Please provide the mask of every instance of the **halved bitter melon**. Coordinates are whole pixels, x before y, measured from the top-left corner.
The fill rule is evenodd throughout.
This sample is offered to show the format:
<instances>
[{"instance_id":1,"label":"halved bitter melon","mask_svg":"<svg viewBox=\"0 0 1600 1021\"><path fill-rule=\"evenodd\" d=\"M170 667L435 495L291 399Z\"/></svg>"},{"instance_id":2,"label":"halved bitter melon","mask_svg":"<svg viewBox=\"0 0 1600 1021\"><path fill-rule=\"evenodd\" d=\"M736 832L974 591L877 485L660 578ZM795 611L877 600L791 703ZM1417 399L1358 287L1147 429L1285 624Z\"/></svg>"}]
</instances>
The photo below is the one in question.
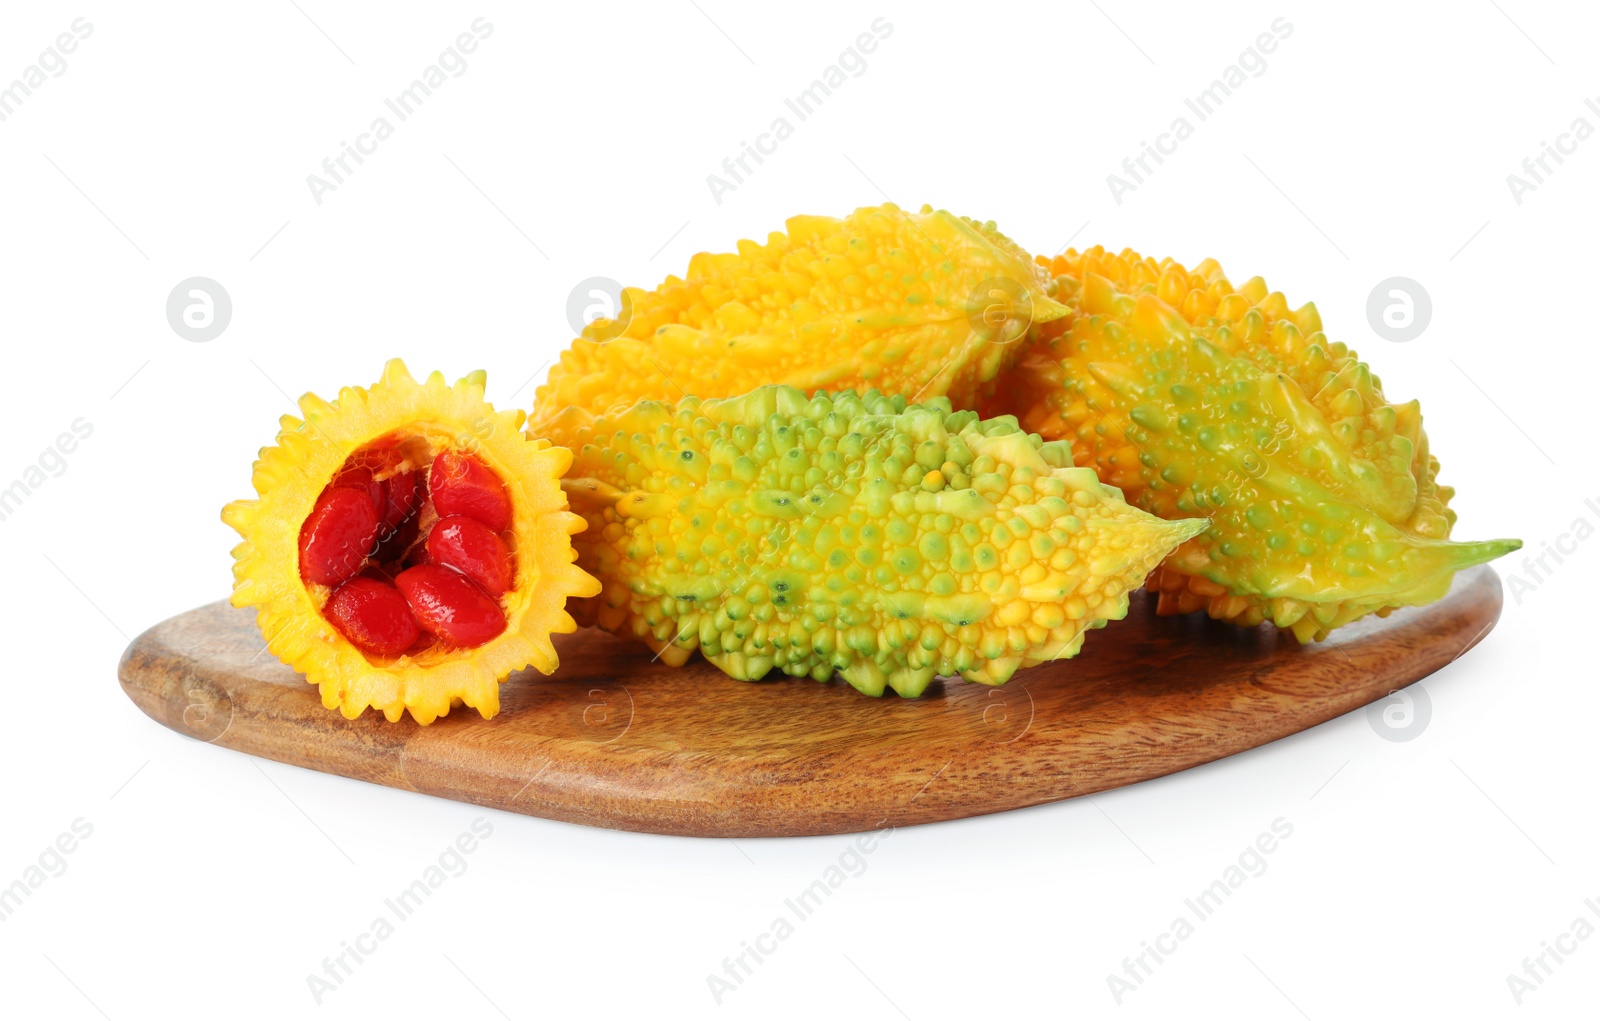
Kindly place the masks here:
<instances>
[{"instance_id":1,"label":"halved bitter melon","mask_svg":"<svg viewBox=\"0 0 1600 1021\"><path fill-rule=\"evenodd\" d=\"M741 240L735 253L694 255L683 279L671 276L652 292L628 287L622 296L625 320L597 319L563 354L536 395L532 430L537 434L567 406L582 407L597 415L639 400L734 397L766 384L789 384L806 391L872 388L916 400L948 395L956 407L970 407L977 394L1020 349L1019 337L1032 323L1052 320L1067 310L1049 297L1050 278L994 226L925 207L915 214L888 205L861 208L844 218L799 215L786 221L787 233L772 232L764 245Z\"/></svg>"},{"instance_id":2,"label":"halved bitter melon","mask_svg":"<svg viewBox=\"0 0 1600 1021\"><path fill-rule=\"evenodd\" d=\"M599 592L599 584L575 565L570 536L585 524L570 511L557 481L571 463L570 452L525 436L521 411L496 412L484 399L484 374L478 371L449 386L437 371L419 384L396 358L372 388L344 388L332 403L310 394L300 400L302 419L284 415L276 446L263 448L253 470L257 499L235 501L223 509L223 520L244 537L235 549L233 605L254 606L270 652L320 688L323 704L353 719L371 705L395 723L406 712L425 725L462 702L489 718L498 711L498 681L530 664L548 675L558 663L549 635L575 630L565 599Z\"/></svg>"},{"instance_id":3,"label":"halved bitter melon","mask_svg":"<svg viewBox=\"0 0 1600 1021\"><path fill-rule=\"evenodd\" d=\"M1104 482L1122 488L1130 502L1162 517L1210 516L1211 529L1182 545L1149 579L1163 614L1205 609L1212 617L1250 626L1269 620L1307 642L1365 615L1442 598L1456 571L1517 549L1520 541L1447 542L1456 515L1447 505L1453 490L1437 485L1438 461L1431 455L1418 402L1388 403L1377 376L1345 344L1328 341L1314 305L1293 309L1258 276L1235 288L1212 259L1191 270L1169 259L1158 262L1128 250L1115 256L1098 247L1060 256L1047 264L1074 316L1048 325L997 388L985 411L1015 413L1030 431L1071 442L1076 463L1094 467Z\"/></svg>"},{"instance_id":4,"label":"halved bitter melon","mask_svg":"<svg viewBox=\"0 0 1600 1021\"><path fill-rule=\"evenodd\" d=\"M1011 417L981 422L975 412L953 412L946 397L908 406L904 397L848 391L809 397L790 386L766 386L734 399L646 402L598 418L578 407L559 415L552 433L576 452L573 470L561 484L590 527L574 538L580 565L602 580L601 595L574 603L578 620L645 641L666 663L681 665L696 648L737 680L758 680L770 670L827 681L836 671L865 694L919 696L936 674L1001 685L1020 667L1075 655L1086 631L1126 615L1129 591L1177 544L1207 527L1204 520L1166 522L1128 505L1088 469L1071 467L1069 447L1023 433Z\"/></svg>"}]
</instances>

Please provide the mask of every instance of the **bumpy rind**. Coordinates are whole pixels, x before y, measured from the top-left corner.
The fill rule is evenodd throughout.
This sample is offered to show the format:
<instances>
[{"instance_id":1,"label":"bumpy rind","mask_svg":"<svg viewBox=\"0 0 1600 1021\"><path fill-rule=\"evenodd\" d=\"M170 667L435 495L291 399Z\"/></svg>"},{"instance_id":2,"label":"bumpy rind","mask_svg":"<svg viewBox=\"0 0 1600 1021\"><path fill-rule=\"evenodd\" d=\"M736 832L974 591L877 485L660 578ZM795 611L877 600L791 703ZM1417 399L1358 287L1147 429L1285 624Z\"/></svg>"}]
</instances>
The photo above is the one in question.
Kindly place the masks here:
<instances>
[{"instance_id":1,"label":"bumpy rind","mask_svg":"<svg viewBox=\"0 0 1600 1021\"><path fill-rule=\"evenodd\" d=\"M299 401L302 419L284 415L276 445L261 449L252 478L258 498L228 503L221 518L244 538L235 548L233 606L256 606L258 622L272 654L319 686L323 704L353 719L371 705L395 723L408 710L419 724L427 724L462 702L489 718L499 710L498 682L529 664L548 675L558 664L549 634L572 632L577 627L565 608L567 597L597 594L599 583L576 566L569 536L584 529L584 519L570 512L557 480L570 465L570 452L522 434L521 411L496 412L484 399L484 373L476 372L450 386L437 371L418 384L397 358L388 362L378 383L369 388L347 387L331 403L309 393ZM517 585L500 600L509 624L500 636L472 650L436 650L383 662L373 661L343 638L319 611L330 590L301 581L298 564L298 533L319 495L353 452L397 430L476 455L499 475L511 497Z\"/></svg>"},{"instance_id":2,"label":"bumpy rind","mask_svg":"<svg viewBox=\"0 0 1600 1021\"><path fill-rule=\"evenodd\" d=\"M536 395L532 429L537 433L567 406L578 406L598 415L641 399L676 400L687 394L705 398L736 396L766 384L785 383L809 391L872 388L917 399L949 395L957 407L970 407L977 394L1021 348L1017 326L1054 319L1067 311L1049 297L1050 280L1028 255L994 226L925 207L913 215L889 204L859 209L847 217L799 216L787 220L787 233L772 232L765 245L741 240L735 253L695 255L684 278L670 277L653 291L626 288L619 318L593 321L561 357Z\"/></svg>"},{"instance_id":3,"label":"bumpy rind","mask_svg":"<svg viewBox=\"0 0 1600 1021\"><path fill-rule=\"evenodd\" d=\"M1314 304L1293 309L1258 276L1235 289L1213 259L1190 270L1170 259L1158 262L1127 250L1115 256L1098 247L1044 261L1074 314L1047 325L985 405L986 412L1014 411L1029 430L1071 441L1076 463L1094 467L1106 483L1122 488L1130 502L1166 518L1208 514L1212 528L1184 544L1149 578L1163 614L1205 609L1211 617L1250 626L1269 620L1307 642L1360 617L1439 599L1456 571L1517 549L1519 541L1447 542L1456 515L1447 505L1453 490L1437 485L1438 461L1431 455L1418 403L1389 404L1376 377L1345 344L1328 341Z\"/></svg>"},{"instance_id":4,"label":"bumpy rind","mask_svg":"<svg viewBox=\"0 0 1600 1021\"><path fill-rule=\"evenodd\" d=\"M1076 654L1086 631L1125 616L1129 592L1178 543L1206 527L1205 521L1164 521L1128 505L1088 469L1071 467L1067 446L1024 434L1011 417L984 422L940 398L909 406L903 397L849 391L808 397L790 386L766 386L736 399L645 403L597 419L580 408L562 415L556 431L577 453L565 489L590 527L574 540L580 564L602 580L602 594L574 605L578 620L642 639L675 666L697 649L734 678L756 681L771 670L827 681L836 670L863 693L918 696L937 674L1002 684L1020 667Z\"/></svg>"}]
</instances>

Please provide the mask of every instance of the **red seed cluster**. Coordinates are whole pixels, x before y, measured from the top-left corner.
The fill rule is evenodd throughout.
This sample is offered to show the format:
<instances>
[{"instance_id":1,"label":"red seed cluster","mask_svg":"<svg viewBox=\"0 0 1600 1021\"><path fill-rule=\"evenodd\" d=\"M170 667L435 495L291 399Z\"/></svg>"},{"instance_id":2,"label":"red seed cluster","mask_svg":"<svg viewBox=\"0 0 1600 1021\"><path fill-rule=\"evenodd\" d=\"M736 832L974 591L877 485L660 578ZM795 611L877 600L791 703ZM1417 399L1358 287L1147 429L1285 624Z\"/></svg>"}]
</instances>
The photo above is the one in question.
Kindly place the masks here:
<instances>
[{"instance_id":1,"label":"red seed cluster","mask_svg":"<svg viewBox=\"0 0 1600 1021\"><path fill-rule=\"evenodd\" d=\"M514 565L505 534L511 523L510 498L500 478L476 456L454 451L441 452L427 468L411 466L391 444L374 446L353 455L319 497L298 538L302 580L332 589L322 613L353 644L371 655L393 657L438 643L452 648L475 648L504 631L507 619L498 599L514 585Z\"/></svg>"}]
</instances>

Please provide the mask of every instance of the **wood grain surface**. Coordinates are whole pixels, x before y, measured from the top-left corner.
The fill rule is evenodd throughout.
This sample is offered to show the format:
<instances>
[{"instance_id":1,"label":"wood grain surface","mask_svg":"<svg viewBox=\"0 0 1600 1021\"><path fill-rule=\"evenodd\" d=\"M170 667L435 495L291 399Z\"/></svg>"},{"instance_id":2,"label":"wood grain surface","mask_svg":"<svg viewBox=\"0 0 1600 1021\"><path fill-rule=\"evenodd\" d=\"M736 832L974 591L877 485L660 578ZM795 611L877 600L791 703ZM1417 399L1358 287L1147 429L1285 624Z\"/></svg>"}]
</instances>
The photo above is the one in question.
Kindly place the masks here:
<instances>
[{"instance_id":1,"label":"wood grain surface","mask_svg":"<svg viewBox=\"0 0 1600 1021\"><path fill-rule=\"evenodd\" d=\"M131 643L118 668L125 692L147 715L184 735L278 761L413 791L557 820L654 833L731 837L830 834L953 819L1062 800L1158 777L1256 747L1362 707L1447 665L1487 635L1501 612L1501 586L1491 567L1461 573L1446 600L1339 629L1329 641L1306 647L1266 626L1246 631L1196 616L1157 618L1152 597L1136 592L1128 618L1089 635L1078 659L1022 670L1003 688L937 680L920 700L863 697L842 681L776 680L752 685L734 681L697 657L679 669L652 662L650 651L596 631L556 638L562 666L552 679L527 671L502 685L502 712L491 721L461 707L426 728L369 711L354 722L322 707L314 687L266 654L251 612L213 603L157 625Z\"/></svg>"}]
</instances>

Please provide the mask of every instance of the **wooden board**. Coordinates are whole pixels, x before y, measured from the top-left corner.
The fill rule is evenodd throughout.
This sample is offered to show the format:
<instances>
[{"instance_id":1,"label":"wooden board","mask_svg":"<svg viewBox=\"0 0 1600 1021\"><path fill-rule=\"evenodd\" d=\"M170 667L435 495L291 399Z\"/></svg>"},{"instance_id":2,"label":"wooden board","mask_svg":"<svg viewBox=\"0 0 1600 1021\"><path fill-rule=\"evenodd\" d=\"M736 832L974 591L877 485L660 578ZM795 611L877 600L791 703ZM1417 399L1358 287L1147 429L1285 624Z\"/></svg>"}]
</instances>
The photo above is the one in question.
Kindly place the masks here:
<instances>
[{"instance_id":1,"label":"wooden board","mask_svg":"<svg viewBox=\"0 0 1600 1021\"><path fill-rule=\"evenodd\" d=\"M1446 600L1340 629L1331 641L1306 647L1266 626L1246 631L1195 616L1157 618L1152 597L1137 592L1127 619L1090 634L1078 659L1023 670L1004 688L937 680L921 700L864 697L839 680L824 684L791 678L749 685L728 678L697 657L676 670L652 661L649 651L596 631L557 637L561 668L553 679L528 671L502 685L502 712L492 721L460 708L426 728L370 712L352 722L322 707L314 688L266 654L251 612L216 603L165 621L136 638L118 670L126 694L149 716L180 733L259 756L393 787L559 820L656 833L730 837L840 833L966 817L1062 800L1176 772L1276 740L1373 702L1447 665L1485 636L1500 615L1502 588L1491 567L1461 573Z\"/></svg>"}]
</instances>

